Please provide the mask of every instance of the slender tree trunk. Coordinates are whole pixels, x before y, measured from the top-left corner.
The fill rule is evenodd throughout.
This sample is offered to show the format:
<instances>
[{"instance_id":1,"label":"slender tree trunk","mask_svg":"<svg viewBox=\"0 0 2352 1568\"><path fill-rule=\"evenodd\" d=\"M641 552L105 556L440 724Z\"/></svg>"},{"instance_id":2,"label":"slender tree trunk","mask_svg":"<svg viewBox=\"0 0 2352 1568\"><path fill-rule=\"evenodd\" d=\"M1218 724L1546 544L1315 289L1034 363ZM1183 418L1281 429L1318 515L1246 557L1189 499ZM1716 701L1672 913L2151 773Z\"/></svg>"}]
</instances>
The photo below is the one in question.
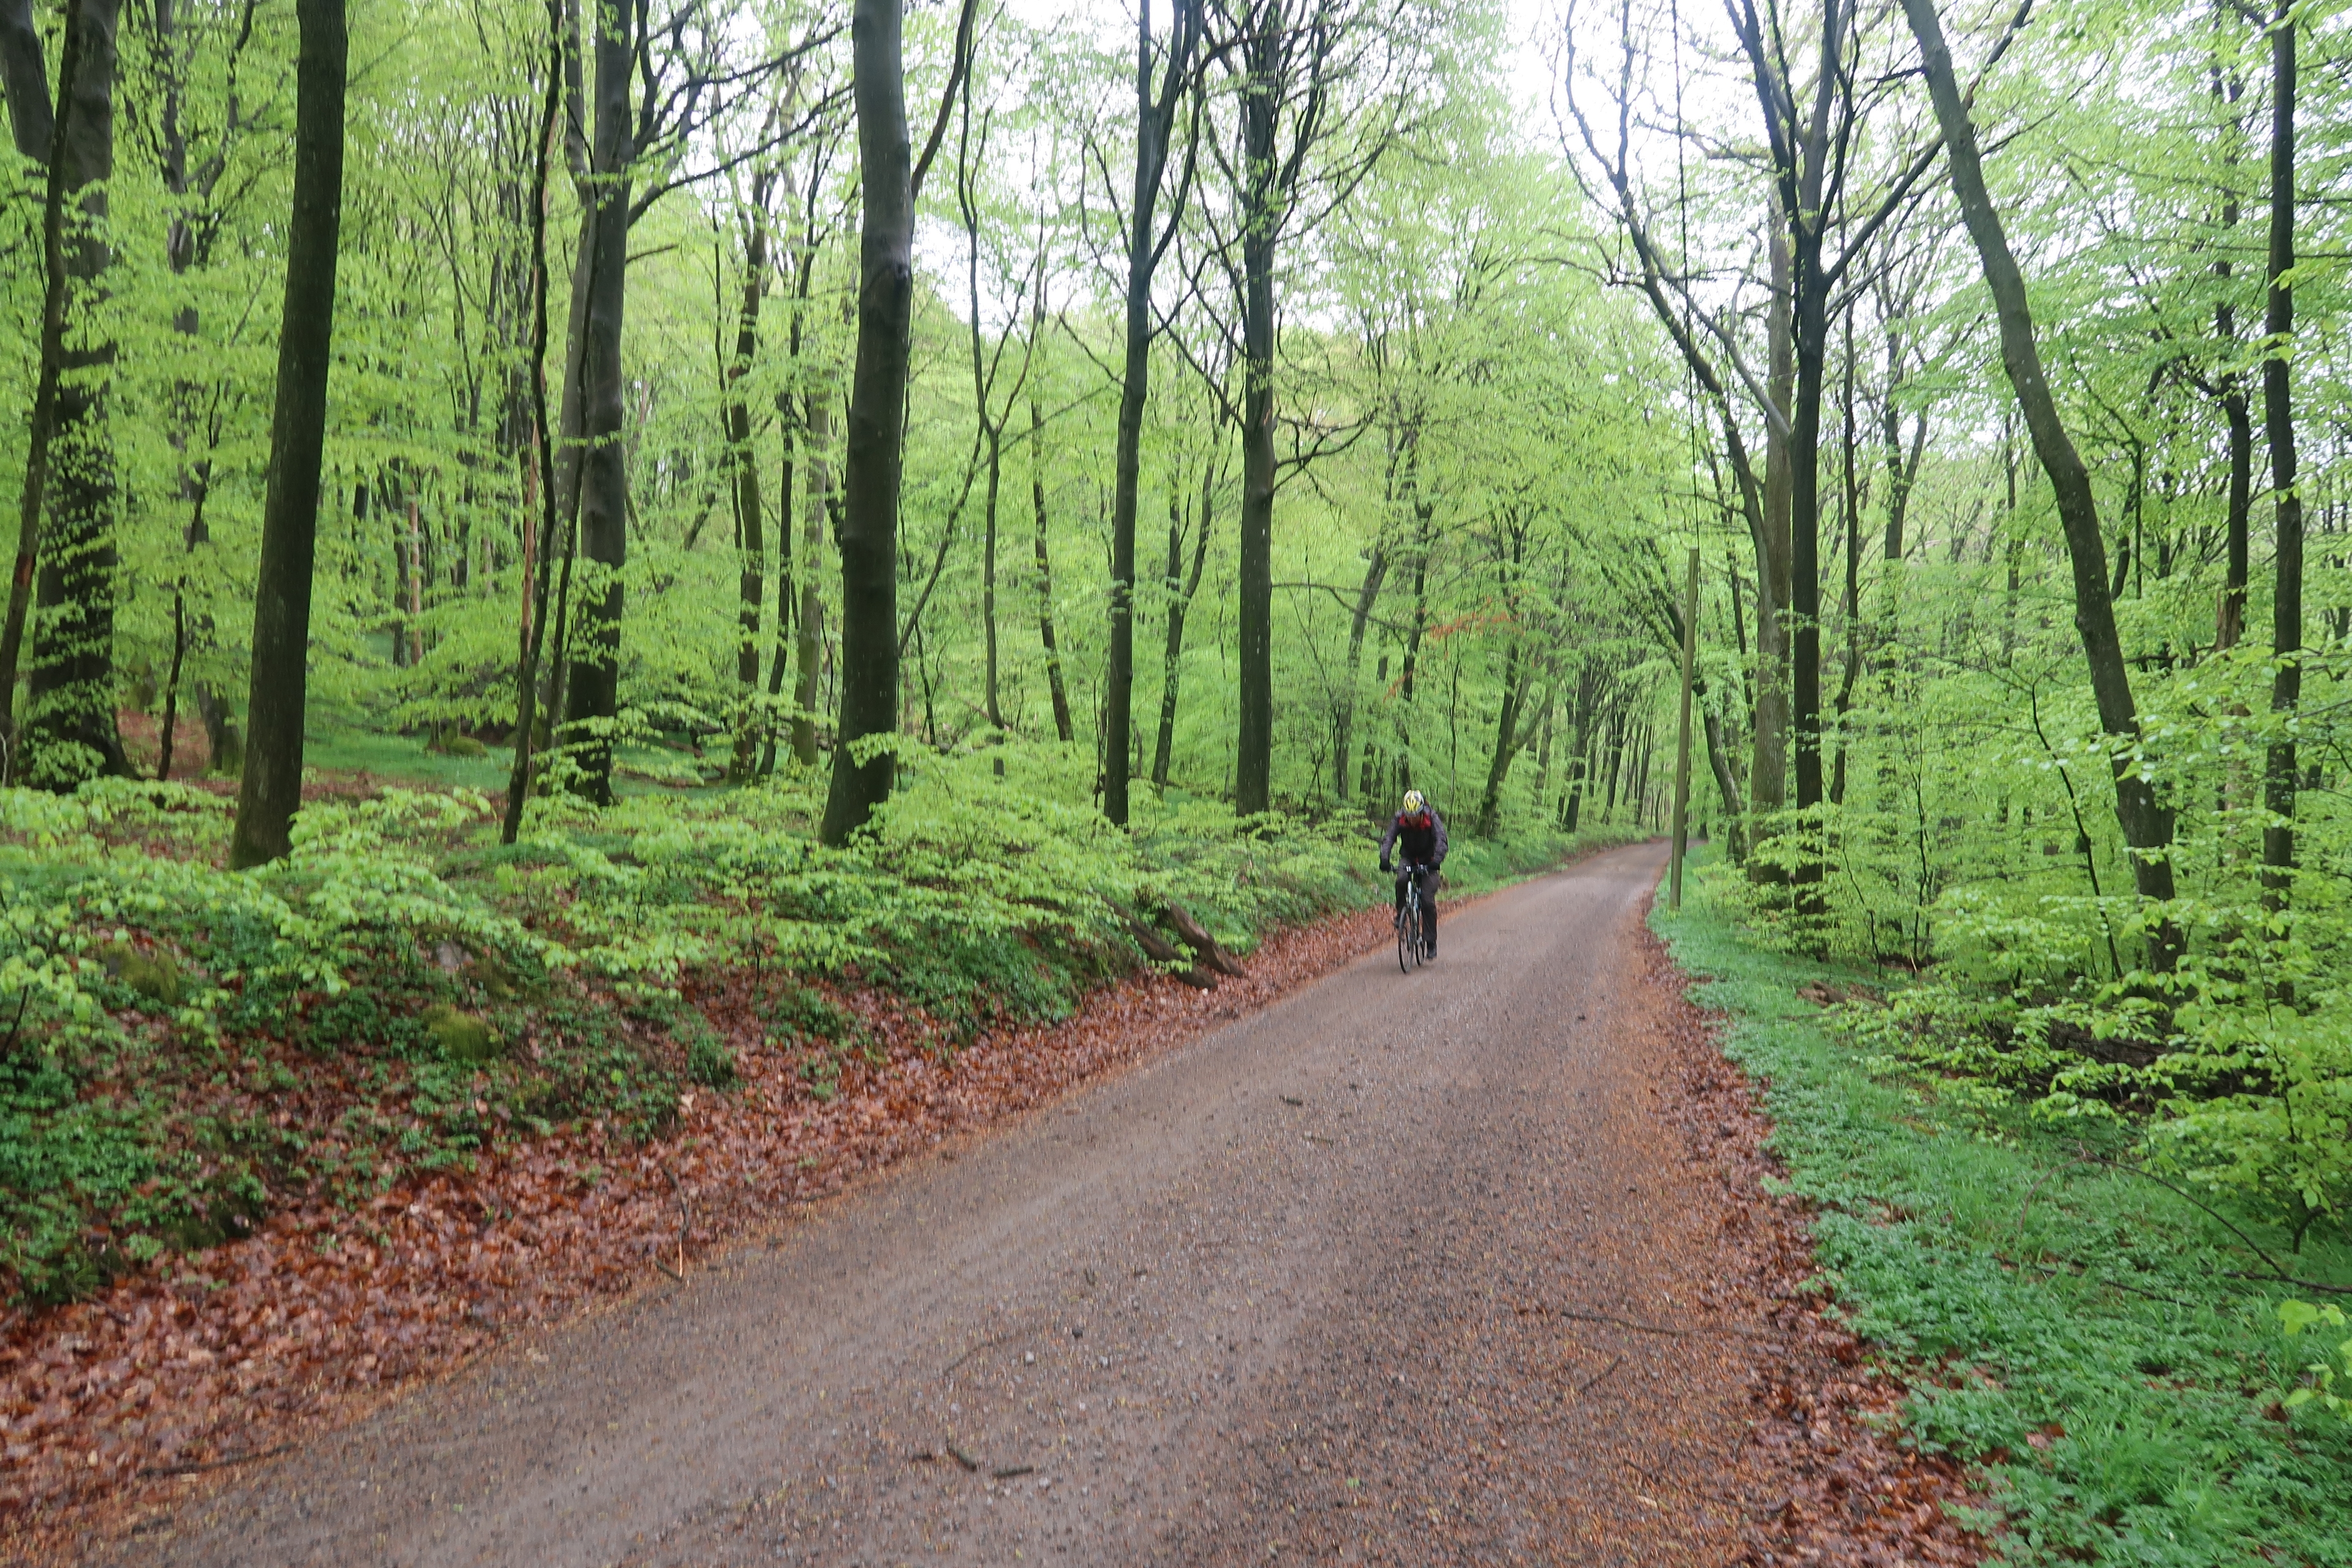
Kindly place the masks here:
<instances>
[{"instance_id":1,"label":"slender tree trunk","mask_svg":"<svg viewBox=\"0 0 2352 1568\"><path fill-rule=\"evenodd\" d=\"M539 684L559 522L558 481L549 458L552 445L548 411L546 364L549 333L549 279L546 221L556 119L563 84L566 44L570 37L558 0L546 0L550 33L531 195L530 305L531 321L527 390L530 421L531 482L525 490L536 501L536 515L524 518L523 591L517 666L517 716L507 800L501 821L501 843L511 845L518 839L524 807L531 791L540 717Z\"/></svg>"},{"instance_id":2,"label":"slender tree trunk","mask_svg":"<svg viewBox=\"0 0 2352 1568\"><path fill-rule=\"evenodd\" d=\"M1845 544L1843 614L1843 666L1839 690L1833 705L1838 725L1834 763L1829 797L1832 804L1842 805L1845 797L1847 763L1850 746L1847 721L1863 663L1864 631L1859 612L1860 521L1854 398L1854 360L1852 339L1852 315L1847 316L1843 389L1843 532Z\"/></svg>"},{"instance_id":3,"label":"slender tree trunk","mask_svg":"<svg viewBox=\"0 0 2352 1568\"><path fill-rule=\"evenodd\" d=\"M985 647L984 715L992 728L1002 731L1006 728L1000 697L1000 649L997 616L997 556L1002 462L1002 427L992 427L988 434L987 485L984 501L982 615Z\"/></svg>"},{"instance_id":4,"label":"slender tree trunk","mask_svg":"<svg viewBox=\"0 0 2352 1568\"><path fill-rule=\"evenodd\" d=\"M2234 371L2224 374L2221 399L2227 430L2228 480L2225 521L2225 582L2216 627L2216 651L2224 651L2237 645L2242 635L2250 566L2251 483L2252 462L2252 436L2249 405L2242 384ZM2226 302L2216 308L2223 330L2229 330L2231 308Z\"/></svg>"},{"instance_id":5,"label":"slender tree trunk","mask_svg":"<svg viewBox=\"0 0 2352 1568\"><path fill-rule=\"evenodd\" d=\"M1808 811L1822 803L1820 573L1820 446L1828 329L1824 282L1821 279L1821 241L1812 223L1799 223L1794 245L1796 395L1791 442L1792 496L1790 544L1791 617L1793 621L1791 686L1797 810ZM1797 879L1808 885L1819 881L1822 868L1814 853L1807 853Z\"/></svg>"},{"instance_id":6,"label":"slender tree trunk","mask_svg":"<svg viewBox=\"0 0 2352 1568\"><path fill-rule=\"evenodd\" d=\"M230 855L231 867L244 868L279 858L290 850L289 826L299 806L312 572L331 353L342 178L347 43L343 0L297 0L299 25L294 184L276 402L257 576L249 698L250 752L243 776Z\"/></svg>"},{"instance_id":7,"label":"slender tree trunk","mask_svg":"<svg viewBox=\"0 0 2352 1568\"><path fill-rule=\"evenodd\" d=\"M1351 613L1347 657L1342 671L1333 762L1334 793L1343 802L1348 798L1352 728L1362 647L1370 615L1384 582L1390 563L1384 544L1375 542Z\"/></svg>"},{"instance_id":8,"label":"slender tree trunk","mask_svg":"<svg viewBox=\"0 0 2352 1568\"><path fill-rule=\"evenodd\" d=\"M1030 403L1029 452L1039 600L1039 628L1057 739L1066 745L1074 740L1074 725L1054 617L1053 579L1048 544L1043 442L1044 420L1040 403L1033 396Z\"/></svg>"},{"instance_id":9,"label":"slender tree trunk","mask_svg":"<svg viewBox=\"0 0 2352 1568\"><path fill-rule=\"evenodd\" d=\"M171 0L158 0L152 13L162 102L157 126L165 188L176 206L166 235L166 261L174 278L184 277L196 262L199 249L196 228L183 205L190 193L187 145L184 119L188 57L182 46L178 17ZM179 462L179 496L190 507L183 542L188 558L209 541L205 514L213 469L210 431L205 457L189 458L197 395L195 383L183 382L174 386L170 437ZM176 729L187 650L195 639L211 640L212 616L190 611L184 566L173 585L173 654L163 692L157 779L169 780L176 763ZM193 340L201 321L194 305L184 305L173 313L173 331ZM355 504L363 515L367 492L363 485L355 490Z\"/></svg>"},{"instance_id":10,"label":"slender tree trunk","mask_svg":"<svg viewBox=\"0 0 2352 1568\"><path fill-rule=\"evenodd\" d=\"M1213 460L1203 464L1198 522L1188 579L1179 580L1178 572L1181 563L1181 527L1171 493L1168 566L1169 609L1164 652L1161 701L1151 777L1155 788L1164 792L1168 785L1172 758L1173 736L1178 711L1184 632L1189 607L1198 591L1211 539L1216 463Z\"/></svg>"},{"instance_id":11,"label":"slender tree trunk","mask_svg":"<svg viewBox=\"0 0 2352 1568\"><path fill-rule=\"evenodd\" d=\"M1149 393L1151 286L1160 253L1155 241L1156 211L1167 163L1170 135L1200 28L1201 0L1175 0L1163 89L1157 104L1151 91L1150 0L1141 0L1139 9L1135 79L1138 135L1125 296L1125 354L1114 463L1109 643L1107 674L1105 815L1121 826L1128 823L1132 710L1135 553L1142 426Z\"/></svg>"},{"instance_id":12,"label":"slender tree trunk","mask_svg":"<svg viewBox=\"0 0 2352 1568\"><path fill-rule=\"evenodd\" d=\"M159 756L155 778L160 782L168 782L173 769L180 686L187 638L184 596L175 589L173 606L173 648L163 694L159 729Z\"/></svg>"},{"instance_id":13,"label":"slender tree trunk","mask_svg":"<svg viewBox=\"0 0 2352 1568\"><path fill-rule=\"evenodd\" d=\"M2298 479L2291 378L2294 334L2294 271L2295 265L2296 168L2297 20L2283 3L2270 27L2273 79L2265 356L2263 370L2265 435L2271 456L2274 514L2273 657L2273 711L2284 726L2267 751L2264 794L2268 819L2263 835L2263 883L2266 905L2276 910L2288 902L2295 863L2295 816L2297 802L2297 739L2293 726L2300 700L2305 525Z\"/></svg>"},{"instance_id":14,"label":"slender tree trunk","mask_svg":"<svg viewBox=\"0 0 2352 1568\"><path fill-rule=\"evenodd\" d=\"M424 541L420 524L419 500L413 488L405 499L404 613L404 634L407 643L407 664L413 668L421 664L424 657L424 632L421 623L424 607L423 578L424 571Z\"/></svg>"},{"instance_id":15,"label":"slender tree trunk","mask_svg":"<svg viewBox=\"0 0 2352 1568\"><path fill-rule=\"evenodd\" d=\"M795 520L797 468L795 444L800 435L800 401L791 390L784 390L775 399L781 450L776 531L778 552L775 641L766 689L772 718L767 726L759 771L763 777L774 773L778 743L776 715L787 671L793 667L794 654L793 613L797 593L793 542ZM803 258L789 327L788 359L794 374L799 373L813 252Z\"/></svg>"},{"instance_id":16,"label":"slender tree trunk","mask_svg":"<svg viewBox=\"0 0 2352 1568\"><path fill-rule=\"evenodd\" d=\"M739 532L739 642L737 661L740 707L729 773L739 783L754 776L760 735L767 726L758 704L761 623L766 598L765 566L766 544L756 458L751 446L751 414L743 388L758 353L760 321L767 282L769 238L765 207L768 180L755 181L754 211L747 237L746 276L740 300L734 356L727 370L728 404L725 416Z\"/></svg>"},{"instance_id":17,"label":"slender tree trunk","mask_svg":"<svg viewBox=\"0 0 2352 1568\"><path fill-rule=\"evenodd\" d=\"M791 731L793 752L798 764L814 768L819 759L814 715L819 708L819 687L823 652L824 606L817 569L828 521L836 505L831 467L834 392L828 379L808 395L805 445L810 491L805 503L802 570L803 580L795 647L794 715Z\"/></svg>"},{"instance_id":18,"label":"slender tree trunk","mask_svg":"<svg viewBox=\"0 0 2352 1568\"><path fill-rule=\"evenodd\" d=\"M906 117L899 0L856 0L853 15L854 80L861 163L863 214L856 371L850 407L840 543L843 585L841 702L830 792L821 832L824 842L838 846L864 826L892 790L896 761L890 751L866 749L898 730L898 629L896 609L897 544L903 408L908 374L914 207Z\"/></svg>"},{"instance_id":19,"label":"slender tree trunk","mask_svg":"<svg viewBox=\"0 0 2352 1568\"><path fill-rule=\"evenodd\" d=\"M1985 184L1975 129L1957 80L1933 0L1903 0L1906 17L1918 42L1962 215L1977 249L1999 321L2004 363L2042 467L2053 486L2074 573L2076 627L2083 643L2099 717L2109 742L2118 820L2129 849L2140 897L2158 907L2147 937L2148 966L2160 973L2173 969L2181 949L2181 934L2163 908L2173 900L2172 816L2132 756L2141 734L2105 574L2105 548L2090 475L2066 430L2040 360L2025 286Z\"/></svg>"},{"instance_id":20,"label":"slender tree trunk","mask_svg":"<svg viewBox=\"0 0 2352 1568\"><path fill-rule=\"evenodd\" d=\"M1789 437L1775 428L1768 434L1761 510L1762 536L1758 542L1757 667L1756 721L1749 780L1751 807L1760 819L1786 809L1790 693L1790 622L1792 611L1791 512L1793 489ZM1793 401L1794 374L1789 296L1790 262L1785 236L1777 226L1769 247L1774 286L1768 315L1769 394L1780 409L1789 410ZM1766 836L1760 823L1757 838Z\"/></svg>"},{"instance_id":21,"label":"slender tree trunk","mask_svg":"<svg viewBox=\"0 0 2352 1568\"><path fill-rule=\"evenodd\" d=\"M579 365L581 456L578 468L577 553L593 570L574 612L579 625L568 635L569 661L563 717L577 792L600 805L612 801L613 727L618 712L618 668L625 601L622 574L626 560L628 495L624 432L625 380L622 359L634 129L632 121L633 31L628 5L595 5L593 141L583 224L592 229L593 256L581 284Z\"/></svg>"},{"instance_id":22,"label":"slender tree trunk","mask_svg":"<svg viewBox=\"0 0 2352 1568\"><path fill-rule=\"evenodd\" d=\"M2225 583L2217 616L2216 652L2235 647L2242 636L2250 565L2251 486L2252 460L2252 420L2243 381L2234 367L2226 367L2219 377L2219 395L2227 433L2227 498L2225 518ZM2215 335L2224 356L2235 357L2238 338L2235 302L2225 295L2215 304ZM2217 70L2214 83L2216 98L2233 107L2238 101L2242 82L2233 76L2225 78ZM2241 205L2234 188L2223 199L2220 223L2224 231L2234 230L2241 218ZM2215 259L2212 271L2225 291L2231 288L2235 268L2226 253ZM2224 156L2226 165L2236 167L2236 139L2241 128L2233 113Z\"/></svg>"},{"instance_id":23,"label":"slender tree trunk","mask_svg":"<svg viewBox=\"0 0 2352 1568\"><path fill-rule=\"evenodd\" d=\"M958 159L958 202L967 237L968 328L971 369L980 443L985 453L986 486L983 507L982 616L984 640L984 714L992 730L1005 729L1000 697L1000 655L996 613L996 574L1003 429L1011 414L1009 405L1003 417L992 417L991 382L984 350L978 275L980 241L979 210L971 182L975 174L970 142L971 77L965 77L962 121ZM986 158L984 132L981 158Z\"/></svg>"}]
</instances>

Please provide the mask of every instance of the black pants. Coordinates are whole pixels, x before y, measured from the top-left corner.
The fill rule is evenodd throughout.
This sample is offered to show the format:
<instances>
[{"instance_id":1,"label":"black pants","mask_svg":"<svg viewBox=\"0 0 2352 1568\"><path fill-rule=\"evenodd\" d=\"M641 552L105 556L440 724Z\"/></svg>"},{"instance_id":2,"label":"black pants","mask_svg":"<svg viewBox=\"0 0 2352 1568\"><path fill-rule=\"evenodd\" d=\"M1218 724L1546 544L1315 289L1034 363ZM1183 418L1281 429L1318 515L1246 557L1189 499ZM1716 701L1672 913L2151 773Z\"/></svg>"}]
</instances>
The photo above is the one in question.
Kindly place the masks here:
<instances>
[{"instance_id":1,"label":"black pants","mask_svg":"<svg viewBox=\"0 0 2352 1568\"><path fill-rule=\"evenodd\" d=\"M1400 864L1395 874L1395 909L1400 912L1403 906L1407 877L1416 878L1419 887L1425 930L1433 948L1437 926L1437 902L1435 898L1439 874L1436 868Z\"/></svg>"}]
</instances>

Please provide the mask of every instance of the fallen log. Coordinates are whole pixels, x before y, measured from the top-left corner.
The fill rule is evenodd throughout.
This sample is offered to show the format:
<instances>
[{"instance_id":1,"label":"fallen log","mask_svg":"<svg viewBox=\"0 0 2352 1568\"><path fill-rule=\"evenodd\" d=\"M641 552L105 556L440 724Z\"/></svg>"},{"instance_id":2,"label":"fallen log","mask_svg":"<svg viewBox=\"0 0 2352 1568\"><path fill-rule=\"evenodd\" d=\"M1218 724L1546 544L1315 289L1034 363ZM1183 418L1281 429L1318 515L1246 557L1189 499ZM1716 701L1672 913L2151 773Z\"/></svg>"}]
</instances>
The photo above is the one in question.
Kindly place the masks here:
<instances>
[{"instance_id":1,"label":"fallen log","mask_svg":"<svg viewBox=\"0 0 2352 1568\"><path fill-rule=\"evenodd\" d=\"M1223 973L1234 978L1246 978L1246 971L1181 906L1171 901L1165 905L1166 917L1184 944L1192 951L1198 961Z\"/></svg>"},{"instance_id":2,"label":"fallen log","mask_svg":"<svg viewBox=\"0 0 2352 1568\"><path fill-rule=\"evenodd\" d=\"M1148 957L1159 963L1170 965L1181 963L1185 967L1173 971L1176 978L1199 989L1213 989L1217 984L1214 975L1202 970L1198 963L1132 914L1123 914L1122 918L1129 931Z\"/></svg>"}]
</instances>

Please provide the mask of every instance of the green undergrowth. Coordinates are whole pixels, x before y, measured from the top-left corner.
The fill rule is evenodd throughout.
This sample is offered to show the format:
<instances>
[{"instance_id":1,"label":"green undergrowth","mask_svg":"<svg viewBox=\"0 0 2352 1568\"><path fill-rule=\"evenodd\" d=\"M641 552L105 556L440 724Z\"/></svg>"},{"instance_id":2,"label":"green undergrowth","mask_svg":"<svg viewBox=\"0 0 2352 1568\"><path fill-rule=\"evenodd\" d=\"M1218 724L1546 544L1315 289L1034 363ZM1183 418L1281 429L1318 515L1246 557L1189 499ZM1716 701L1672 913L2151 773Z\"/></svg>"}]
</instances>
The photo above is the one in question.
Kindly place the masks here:
<instances>
[{"instance_id":1,"label":"green undergrowth","mask_svg":"<svg viewBox=\"0 0 2352 1568\"><path fill-rule=\"evenodd\" d=\"M826 1099L839 1064L871 1046L845 1001L898 1011L942 1054L999 1024L1058 1020L1096 984L1145 962L1128 927L1180 904L1231 950L1246 955L1270 928L1363 902L1381 890L1362 831L1271 816L1239 822L1215 804L1143 805L1129 834L1103 822L1069 753L1016 746L917 761L870 834L840 850L814 841L824 779L810 773L745 790L634 795L600 813L556 799L535 804L518 844L500 846L491 798L463 790L313 802L298 817L293 856L257 873L224 871L232 802L188 786L100 783L71 797L0 791L0 1290L39 1304L79 1298L122 1271L242 1235L275 1206L363 1199L419 1171L469 1164L487 1145L585 1123L626 1141L659 1134L688 1083L724 1091L736 1079L732 1052L683 994L737 984L777 1035L808 1046L810 1094Z\"/></svg>"},{"instance_id":2,"label":"green undergrowth","mask_svg":"<svg viewBox=\"0 0 2352 1568\"><path fill-rule=\"evenodd\" d=\"M1902 1440L1976 1466L1992 1501L2001 1561L2175 1565L2352 1563L2352 1426L2319 1408L2287 1409L2312 1349L2280 1333L2279 1302L2309 1292L2263 1279L2266 1252L2305 1280L2352 1283L2352 1251L2339 1232L2313 1230L2294 1256L2292 1232L2222 1192L2190 1199L2135 1171L2133 1131L2114 1120L2058 1121L1984 1083L1874 1052L1866 996L1827 1010L1797 994L1805 985L1885 987L1888 976L1835 969L1765 949L1701 890L1682 913L1653 916L1705 1005L1730 1015L1727 1052L1763 1083L1790 1187L1813 1206L1822 1292L1914 1386Z\"/></svg>"}]
</instances>

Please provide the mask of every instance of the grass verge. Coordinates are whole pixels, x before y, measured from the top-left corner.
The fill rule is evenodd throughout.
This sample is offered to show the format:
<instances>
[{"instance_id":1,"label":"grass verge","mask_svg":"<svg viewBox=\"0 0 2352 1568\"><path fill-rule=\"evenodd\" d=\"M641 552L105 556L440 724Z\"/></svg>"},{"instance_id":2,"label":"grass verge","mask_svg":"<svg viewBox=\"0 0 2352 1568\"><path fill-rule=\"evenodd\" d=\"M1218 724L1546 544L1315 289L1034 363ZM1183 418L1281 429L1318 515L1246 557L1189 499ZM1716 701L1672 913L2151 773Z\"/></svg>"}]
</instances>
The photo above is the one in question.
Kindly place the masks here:
<instances>
[{"instance_id":1,"label":"grass verge","mask_svg":"<svg viewBox=\"0 0 2352 1568\"><path fill-rule=\"evenodd\" d=\"M2049 1121L1979 1084L1928 1075L1853 1043L1861 1032L1841 1026L1869 1001L1822 1002L1887 980L1765 950L1707 898L1703 882L1679 914L1659 905L1652 918L1706 1006L1727 1015L1726 1053L1761 1084L1789 1186L1812 1207L1822 1292L1912 1385L1903 1440L1971 1464L1992 1501L1999 1560L2023 1564L2092 1563L2192 1568L2226 1564L2352 1563L2352 1424L2316 1407L2284 1407L2317 1346L2282 1336L2277 1303L2310 1293L2266 1279L2265 1251L2306 1280L2352 1282L2352 1247L2315 1232L2292 1258L2285 1236L2216 1199L2213 1212L2128 1169L2128 1138L2108 1125Z\"/></svg>"}]
</instances>

